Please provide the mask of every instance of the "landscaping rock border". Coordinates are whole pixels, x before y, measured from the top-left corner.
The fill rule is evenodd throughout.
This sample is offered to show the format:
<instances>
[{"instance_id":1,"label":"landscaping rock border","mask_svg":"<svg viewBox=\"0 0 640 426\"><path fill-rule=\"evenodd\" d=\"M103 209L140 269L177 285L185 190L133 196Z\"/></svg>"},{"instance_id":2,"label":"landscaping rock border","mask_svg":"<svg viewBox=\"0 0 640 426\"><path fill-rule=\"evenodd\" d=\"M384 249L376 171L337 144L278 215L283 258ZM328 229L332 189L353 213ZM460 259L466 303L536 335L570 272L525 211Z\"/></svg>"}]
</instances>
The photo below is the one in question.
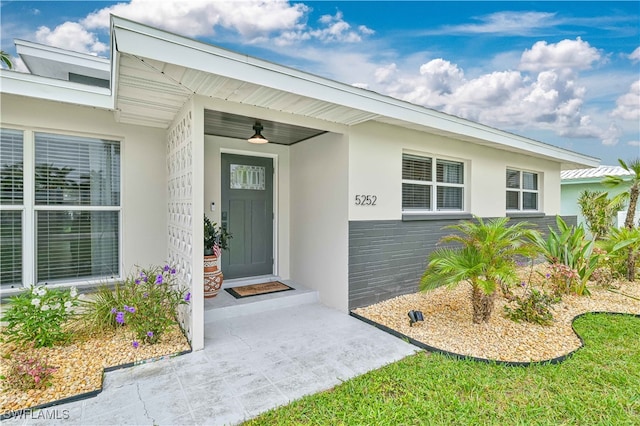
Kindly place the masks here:
<instances>
[{"instance_id":1,"label":"landscaping rock border","mask_svg":"<svg viewBox=\"0 0 640 426\"><path fill-rule=\"evenodd\" d=\"M581 315L590 312L630 314L636 316L640 315L640 283L619 282L613 287L604 288L591 283L591 296L565 295L561 302L550 306L555 321L548 326L522 322L516 323L504 316L504 306L510 303L503 297L498 297L489 323L476 324L472 322L472 309L470 299L471 286L465 282L453 288L442 287L427 292L404 295L366 307L352 310L351 315L393 334L429 351L438 352L459 358L463 358L514 366L561 362L585 344L573 327L573 321ZM424 319L410 327L408 313L411 309L422 311ZM525 290L519 286L515 291L520 293Z\"/></svg>"},{"instance_id":2,"label":"landscaping rock border","mask_svg":"<svg viewBox=\"0 0 640 426\"><path fill-rule=\"evenodd\" d=\"M33 411L94 397L102 391L105 373L116 370L176 357L193 351L180 327L176 324L163 336L157 345L142 345L137 349L132 349L130 337L125 330L120 330L102 339L98 337L66 347L61 348L61 353L55 354L57 358L66 360L61 368L66 369L60 377L54 376L54 389L47 388L36 390L31 393L25 392L15 392L9 395L5 389L0 396L1 405L0 420L8 419L28 410ZM80 367L77 372L70 366L78 364L84 366L88 362L93 365L97 363L103 365L99 370ZM39 348L37 353L46 357L51 348ZM92 361L80 362L89 357L93 357ZM2 348L4 353L9 345L4 344ZM94 350L92 346L101 346ZM61 398L54 397L61 394ZM33 400L36 404L29 404ZM74 390L80 388L80 392Z\"/></svg>"}]
</instances>

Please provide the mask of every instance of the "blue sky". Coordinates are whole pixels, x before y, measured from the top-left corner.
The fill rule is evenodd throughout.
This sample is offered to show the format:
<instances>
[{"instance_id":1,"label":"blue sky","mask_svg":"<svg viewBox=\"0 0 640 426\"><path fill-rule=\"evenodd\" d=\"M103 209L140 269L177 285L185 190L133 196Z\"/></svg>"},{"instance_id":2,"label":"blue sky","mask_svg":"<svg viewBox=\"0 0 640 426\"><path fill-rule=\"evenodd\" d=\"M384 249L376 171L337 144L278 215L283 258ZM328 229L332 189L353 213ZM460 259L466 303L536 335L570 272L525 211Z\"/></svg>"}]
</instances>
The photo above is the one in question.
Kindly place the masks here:
<instances>
[{"instance_id":1,"label":"blue sky","mask_svg":"<svg viewBox=\"0 0 640 426\"><path fill-rule=\"evenodd\" d=\"M230 49L375 91L575 151L601 158L603 164L617 164L617 158L629 159L640 156L640 1L537 2L521 1L497 2L456 2L276 1L134 0L129 2L67 1L4 1L0 4L2 49L14 55L13 39L18 38L104 56L109 56L108 24L111 13Z\"/></svg>"}]
</instances>

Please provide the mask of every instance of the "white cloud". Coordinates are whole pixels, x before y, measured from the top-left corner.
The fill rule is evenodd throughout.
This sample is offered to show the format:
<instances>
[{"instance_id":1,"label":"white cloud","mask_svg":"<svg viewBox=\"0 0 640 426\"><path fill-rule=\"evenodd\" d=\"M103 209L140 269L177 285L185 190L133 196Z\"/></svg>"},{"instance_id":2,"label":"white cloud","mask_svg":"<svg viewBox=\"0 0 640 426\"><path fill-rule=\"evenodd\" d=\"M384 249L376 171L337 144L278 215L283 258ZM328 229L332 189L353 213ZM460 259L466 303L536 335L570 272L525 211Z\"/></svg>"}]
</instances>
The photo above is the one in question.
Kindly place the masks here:
<instances>
[{"instance_id":1,"label":"white cloud","mask_svg":"<svg viewBox=\"0 0 640 426\"><path fill-rule=\"evenodd\" d=\"M640 47L637 47L632 53L628 55L628 58L634 63L640 61Z\"/></svg>"},{"instance_id":2,"label":"white cloud","mask_svg":"<svg viewBox=\"0 0 640 426\"><path fill-rule=\"evenodd\" d=\"M545 41L539 41L534 44L531 49L526 50L522 53L519 69L533 72L552 69L566 69L581 70L590 68L593 63L602 59L601 53L596 49L590 46L588 42L582 41L580 37L575 40L566 39L556 43L549 44Z\"/></svg>"},{"instance_id":3,"label":"white cloud","mask_svg":"<svg viewBox=\"0 0 640 426\"><path fill-rule=\"evenodd\" d=\"M636 140L632 141L628 141L627 144L627 145L640 147L640 140Z\"/></svg>"},{"instance_id":4,"label":"white cloud","mask_svg":"<svg viewBox=\"0 0 640 426\"><path fill-rule=\"evenodd\" d=\"M78 23L72 22L65 22L52 30L42 25L37 31L35 37L38 42L44 44L58 47L78 52L87 53L96 55L108 51L108 46L98 40L95 34L88 32L83 26Z\"/></svg>"},{"instance_id":5,"label":"white cloud","mask_svg":"<svg viewBox=\"0 0 640 426\"><path fill-rule=\"evenodd\" d=\"M534 130L548 130L567 138L597 138L607 145L615 145L623 133L616 123L605 120L599 110L596 121L584 111L587 92L585 86L580 83L577 71L590 66L592 62L600 59L601 55L587 43L579 39L564 41L556 44L536 43L522 54L524 69L487 72L469 79L461 67L442 58L429 60L421 65L418 72L407 72L398 68L395 64L377 68L373 74L376 90L404 100L436 109L458 116L503 129ZM534 59L540 61L536 67L532 67Z\"/></svg>"},{"instance_id":6,"label":"white cloud","mask_svg":"<svg viewBox=\"0 0 640 426\"><path fill-rule=\"evenodd\" d=\"M625 120L634 120L637 122L640 118L640 80L639 80L632 83L629 89L629 92L619 97L616 102L617 107L614 110L611 115Z\"/></svg>"},{"instance_id":7,"label":"white cloud","mask_svg":"<svg viewBox=\"0 0 640 426\"><path fill-rule=\"evenodd\" d=\"M556 25L555 13L537 12L508 12L499 12L487 15L476 17L475 19L481 22L477 24L466 24L454 26L446 26L435 33L458 34L485 34L489 33L498 34L527 34L536 29L550 27Z\"/></svg>"},{"instance_id":8,"label":"white cloud","mask_svg":"<svg viewBox=\"0 0 640 426\"><path fill-rule=\"evenodd\" d=\"M388 82L396 74L397 70L397 66L394 62L386 66L375 69L374 77L377 83L381 83Z\"/></svg>"},{"instance_id":9,"label":"white cloud","mask_svg":"<svg viewBox=\"0 0 640 426\"><path fill-rule=\"evenodd\" d=\"M361 42L363 37L373 34L374 31L363 25L358 26L355 30L343 18L343 13L339 11L334 15L324 15L320 17L318 21L320 27L316 29L305 27L301 27L296 31L286 31L276 39L276 43L281 46L289 45L295 42L304 41L312 39L318 40L324 43L331 43L335 42L344 43L354 43Z\"/></svg>"},{"instance_id":10,"label":"white cloud","mask_svg":"<svg viewBox=\"0 0 640 426\"><path fill-rule=\"evenodd\" d=\"M110 14L145 23L190 37L210 36L215 33L216 26L234 30L248 38L275 31L293 30L303 25L302 20L309 9L301 3L291 5L288 1L280 0L267 1L251 0L242 1L166 0L133 0L129 3L120 3L97 11L88 15L81 23L90 29L108 29Z\"/></svg>"}]
</instances>

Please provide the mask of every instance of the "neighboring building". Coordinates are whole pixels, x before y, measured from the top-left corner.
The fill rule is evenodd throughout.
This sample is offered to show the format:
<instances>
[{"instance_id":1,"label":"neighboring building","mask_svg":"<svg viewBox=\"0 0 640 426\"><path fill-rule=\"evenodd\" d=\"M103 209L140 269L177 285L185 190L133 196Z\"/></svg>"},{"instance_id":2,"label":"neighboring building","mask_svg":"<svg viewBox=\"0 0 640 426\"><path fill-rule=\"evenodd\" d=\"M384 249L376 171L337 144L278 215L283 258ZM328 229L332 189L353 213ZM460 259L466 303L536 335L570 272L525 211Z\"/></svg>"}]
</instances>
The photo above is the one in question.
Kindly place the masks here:
<instances>
[{"instance_id":1,"label":"neighboring building","mask_svg":"<svg viewBox=\"0 0 640 426\"><path fill-rule=\"evenodd\" d=\"M595 168L568 170L561 171L561 215L576 216L578 223L585 223L583 216L577 201L583 191L588 190L593 192L598 191L608 192L608 197L611 198L623 192L628 191L631 185L632 174L619 166L607 166L603 165ZM602 184L602 180L608 175L613 176L621 176L624 182L616 187L607 187ZM624 226L624 221L626 217L626 208L617 213L614 225L620 227ZM640 217L640 205L639 203L636 217Z\"/></svg>"},{"instance_id":2,"label":"neighboring building","mask_svg":"<svg viewBox=\"0 0 640 426\"><path fill-rule=\"evenodd\" d=\"M426 108L114 17L111 26L111 57L108 68L105 60L28 43L18 43L19 53L34 75L2 70L0 166L6 173L2 183L2 267L2 291L36 282L50 285L89 284L129 274L135 266L169 262L177 267L179 279L191 287L192 302L181 317L194 349L204 346L203 251L203 213L232 231L231 250L222 256L226 278L277 276L317 290L323 303L343 311L415 290L428 255L444 232L441 228L465 218L510 216L546 227L560 212L560 170L598 166L597 159ZM248 143L258 121L268 144Z\"/></svg>"}]
</instances>

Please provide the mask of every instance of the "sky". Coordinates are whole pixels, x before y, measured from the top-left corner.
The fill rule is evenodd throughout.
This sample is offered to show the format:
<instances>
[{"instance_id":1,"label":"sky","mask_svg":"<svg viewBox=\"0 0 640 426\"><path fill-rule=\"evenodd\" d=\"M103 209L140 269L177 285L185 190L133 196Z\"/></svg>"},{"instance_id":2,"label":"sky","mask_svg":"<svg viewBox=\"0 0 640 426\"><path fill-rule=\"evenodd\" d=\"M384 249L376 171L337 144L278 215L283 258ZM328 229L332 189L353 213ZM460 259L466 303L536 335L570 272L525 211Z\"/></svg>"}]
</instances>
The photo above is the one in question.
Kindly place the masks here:
<instances>
[{"instance_id":1,"label":"sky","mask_svg":"<svg viewBox=\"0 0 640 426\"><path fill-rule=\"evenodd\" d=\"M15 57L14 38L109 57L109 15L113 14L232 50L373 91L601 159L602 164L615 165L618 159L629 160L640 156L640 1L531 2L527 1L406 1L283 1L132 0L128 2L91 1L0 1L0 48ZM24 65L14 57L18 70L25 70Z\"/></svg>"}]
</instances>

